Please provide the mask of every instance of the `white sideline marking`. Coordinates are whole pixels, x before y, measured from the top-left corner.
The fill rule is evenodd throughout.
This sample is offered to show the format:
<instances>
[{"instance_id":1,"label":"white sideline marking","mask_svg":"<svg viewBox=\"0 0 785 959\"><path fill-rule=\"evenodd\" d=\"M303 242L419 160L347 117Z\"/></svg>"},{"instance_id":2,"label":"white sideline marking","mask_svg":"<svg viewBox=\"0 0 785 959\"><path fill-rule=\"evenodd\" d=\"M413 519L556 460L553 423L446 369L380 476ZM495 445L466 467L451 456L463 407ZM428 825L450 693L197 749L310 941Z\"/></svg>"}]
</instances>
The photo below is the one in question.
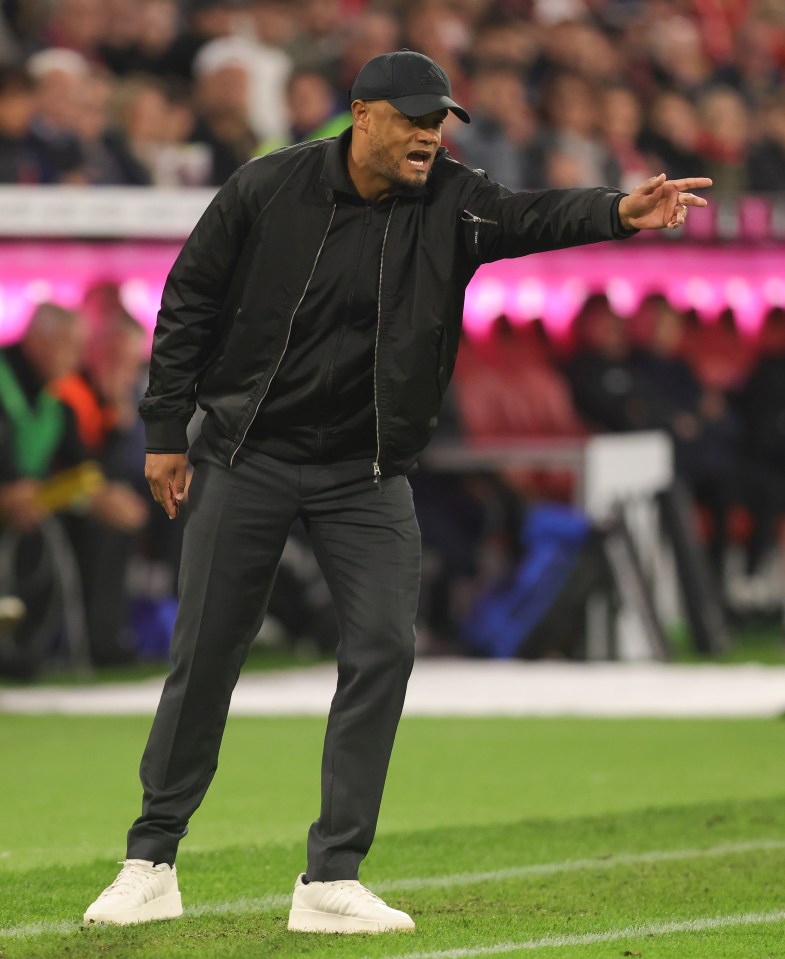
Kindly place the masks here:
<instances>
[{"instance_id":1,"label":"white sideline marking","mask_svg":"<svg viewBox=\"0 0 785 959\"><path fill-rule=\"evenodd\" d=\"M546 948L562 948L568 946L579 946L674 933L708 931L741 926L759 925L785 921L785 910L772 912L730 915L639 925L601 933L545 937L535 940L501 943L491 946L469 947L427 952L413 952L383 957L383 959L462 959Z\"/></svg>"},{"instance_id":2,"label":"white sideline marking","mask_svg":"<svg viewBox=\"0 0 785 959\"><path fill-rule=\"evenodd\" d=\"M690 848L678 850L657 850L648 852L613 855L600 858L568 860L506 868L492 871L455 873L438 876L402 878L372 883L374 891L387 893L434 888L447 888L514 879L573 872L610 869L614 867L713 858L759 851L785 850L785 840L763 839L734 843L725 843L703 848ZM257 898L246 898L216 903L205 903L188 906L185 911L186 918L219 915L238 915L259 912L272 912L287 908L291 901L291 894L280 894ZM57 922L41 922L0 929L0 938L20 938L48 933L76 931L79 927L77 922L61 921ZM420 954L412 954L408 959L421 959ZM453 953L444 953L445 958Z\"/></svg>"},{"instance_id":3,"label":"white sideline marking","mask_svg":"<svg viewBox=\"0 0 785 959\"><path fill-rule=\"evenodd\" d=\"M527 662L499 660L456 659L418 659L408 688L404 712L406 716L570 716L611 717L778 717L785 711L785 666L700 664ZM41 685L23 689L0 689L0 713L86 715L153 715L163 687L163 677L134 682L67 687ZM232 695L232 715L301 716L325 716L335 691L336 667L332 664L242 675Z\"/></svg>"}]
</instances>

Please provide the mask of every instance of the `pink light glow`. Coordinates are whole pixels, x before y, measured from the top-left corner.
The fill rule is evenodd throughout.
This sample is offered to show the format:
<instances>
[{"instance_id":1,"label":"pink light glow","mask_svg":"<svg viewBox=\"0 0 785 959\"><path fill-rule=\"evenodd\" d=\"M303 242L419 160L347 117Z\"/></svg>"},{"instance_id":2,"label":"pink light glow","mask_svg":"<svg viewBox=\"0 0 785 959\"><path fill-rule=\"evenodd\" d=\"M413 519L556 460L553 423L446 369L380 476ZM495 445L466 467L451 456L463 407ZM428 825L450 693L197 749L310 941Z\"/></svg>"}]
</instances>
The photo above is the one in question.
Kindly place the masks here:
<instances>
[{"instance_id":1,"label":"pink light glow","mask_svg":"<svg viewBox=\"0 0 785 959\"><path fill-rule=\"evenodd\" d=\"M52 300L68 308L76 308L81 304L85 291L95 284L110 281L120 284L122 300L131 313L151 331L154 325L165 278L179 250L179 244L153 243L95 243L71 242L60 243L15 241L0 244L0 343L12 342L22 335L34 306L44 300Z\"/></svg>"},{"instance_id":2,"label":"pink light glow","mask_svg":"<svg viewBox=\"0 0 785 959\"><path fill-rule=\"evenodd\" d=\"M615 308L628 317L647 294L660 291L679 309L695 308L703 320L711 322L726 308L732 308L741 332L751 336L757 332L770 305L785 305L782 249L730 246L654 244L635 240L620 244L601 244L494 263L481 267L467 292L464 317L468 334L482 338L497 315L505 312L516 325L540 317L556 337L568 330L587 295L606 290ZM141 243L27 242L19 241L0 244L0 344L19 338L35 303L51 298L67 307L77 307L89 286L110 280L120 284L123 303L151 331L153 327L165 278L180 248L176 243Z\"/></svg>"}]
</instances>

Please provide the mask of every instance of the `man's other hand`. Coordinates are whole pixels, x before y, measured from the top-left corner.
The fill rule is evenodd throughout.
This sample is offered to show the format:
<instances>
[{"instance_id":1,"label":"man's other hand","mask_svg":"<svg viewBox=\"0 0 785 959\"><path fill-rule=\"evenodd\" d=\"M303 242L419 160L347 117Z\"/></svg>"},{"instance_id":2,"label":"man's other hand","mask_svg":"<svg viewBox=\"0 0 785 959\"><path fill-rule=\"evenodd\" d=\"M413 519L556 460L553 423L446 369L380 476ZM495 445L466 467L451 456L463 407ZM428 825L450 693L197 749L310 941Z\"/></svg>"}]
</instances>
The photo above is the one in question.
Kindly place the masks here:
<instances>
[{"instance_id":1,"label":"man's other hand","mask_svg":"<svg viewBox=\"0 0 785 959\"><path fill-rule=\"evenodd\" d=\"M116 482L110 482L104 484L92 498L90 505L90 511L93 516L109 527L128 533L135 533L146 524L149 513L146 502L128 485Z\"/></svg>"},{"instance_id":2,"label":"man's other hand","mask_svg":"<svg viewBox=\"0 0 785 959\"><path fill-rule=\"evenodd\" d=\"M712 180L704 177L688 178L676 180L666 180L666 174L662 173L645 181L634 189L632 193L622 198L619 205L619 215L623 229L648 229L677 228L685 222L689 207L705 207L709 201L686 191L697 189L704 189L712 186Z\"/></svg>"},{"instance_id":3,"label":"man's other hand","mask_svg":"<svg viewBox=\"0 0 785 959\"><path fill-rule=\"evenodd\" d=\"M176 519L181 504L186 497L187 454L183 453L148 453L146 457L145 476L149 484L154 500L163 507L170 519Z\"/></svg>"},{"instance_id":4,"label":"man's other hand","mask_svg":"<svg viewBox=\"0 0 785 959\"><path fill-rule=\"evenodd\" d=\"M0 487L0 518L2 522L25 532L35 529L40 523L44 517L45 513L35 499L41 483L37 479L29 478L23 478Z\"/></svg>"}]
</instances>

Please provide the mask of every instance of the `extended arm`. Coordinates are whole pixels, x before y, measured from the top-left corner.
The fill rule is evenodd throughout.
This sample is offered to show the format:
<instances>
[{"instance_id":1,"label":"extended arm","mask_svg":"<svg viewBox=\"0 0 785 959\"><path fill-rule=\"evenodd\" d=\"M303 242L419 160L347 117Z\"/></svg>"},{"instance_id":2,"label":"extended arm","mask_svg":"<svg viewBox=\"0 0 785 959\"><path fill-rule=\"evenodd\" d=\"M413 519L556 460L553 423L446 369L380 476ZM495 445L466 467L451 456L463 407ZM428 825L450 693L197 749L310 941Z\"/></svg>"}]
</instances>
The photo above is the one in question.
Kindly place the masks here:
<instances>
[{"instance_id":1,"label":"extended arm","mask_svg":"<svg viewBox=\"0 0 785 959\"><path fill-rule=\"evenodd\" d=\"M470 252L481 262L631 236L639 229L672 228L683 223L687 206L705 206L707 201L684 191L710 186L712 181L702 178L667 182L663 174L644 182L629 195L608 188L526 191L512 193L500 185L478 177L466 200L465 218Z\"/></svg>"}]
</instances>

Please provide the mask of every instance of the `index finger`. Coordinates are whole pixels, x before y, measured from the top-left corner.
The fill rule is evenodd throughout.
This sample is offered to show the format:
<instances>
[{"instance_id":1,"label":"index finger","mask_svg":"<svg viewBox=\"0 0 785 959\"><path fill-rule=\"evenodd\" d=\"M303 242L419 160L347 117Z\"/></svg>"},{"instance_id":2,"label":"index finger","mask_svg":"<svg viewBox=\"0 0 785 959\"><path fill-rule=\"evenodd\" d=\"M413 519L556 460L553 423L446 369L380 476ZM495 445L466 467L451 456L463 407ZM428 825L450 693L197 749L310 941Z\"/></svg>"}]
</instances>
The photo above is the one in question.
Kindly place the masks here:
<instances>
[{"instance_id":1,"label":"index finger","mask_svg":"<svg viewBox=\"0 0 785 959\"><path fill-rule=\"evenodd\" d=\"M669 183L676 187L680 192L695 189L703 189L711 187L713 183L712 179L705 177L698 177L694 178L687 178L669 181Z\"/></svg>"}]
</instances>

